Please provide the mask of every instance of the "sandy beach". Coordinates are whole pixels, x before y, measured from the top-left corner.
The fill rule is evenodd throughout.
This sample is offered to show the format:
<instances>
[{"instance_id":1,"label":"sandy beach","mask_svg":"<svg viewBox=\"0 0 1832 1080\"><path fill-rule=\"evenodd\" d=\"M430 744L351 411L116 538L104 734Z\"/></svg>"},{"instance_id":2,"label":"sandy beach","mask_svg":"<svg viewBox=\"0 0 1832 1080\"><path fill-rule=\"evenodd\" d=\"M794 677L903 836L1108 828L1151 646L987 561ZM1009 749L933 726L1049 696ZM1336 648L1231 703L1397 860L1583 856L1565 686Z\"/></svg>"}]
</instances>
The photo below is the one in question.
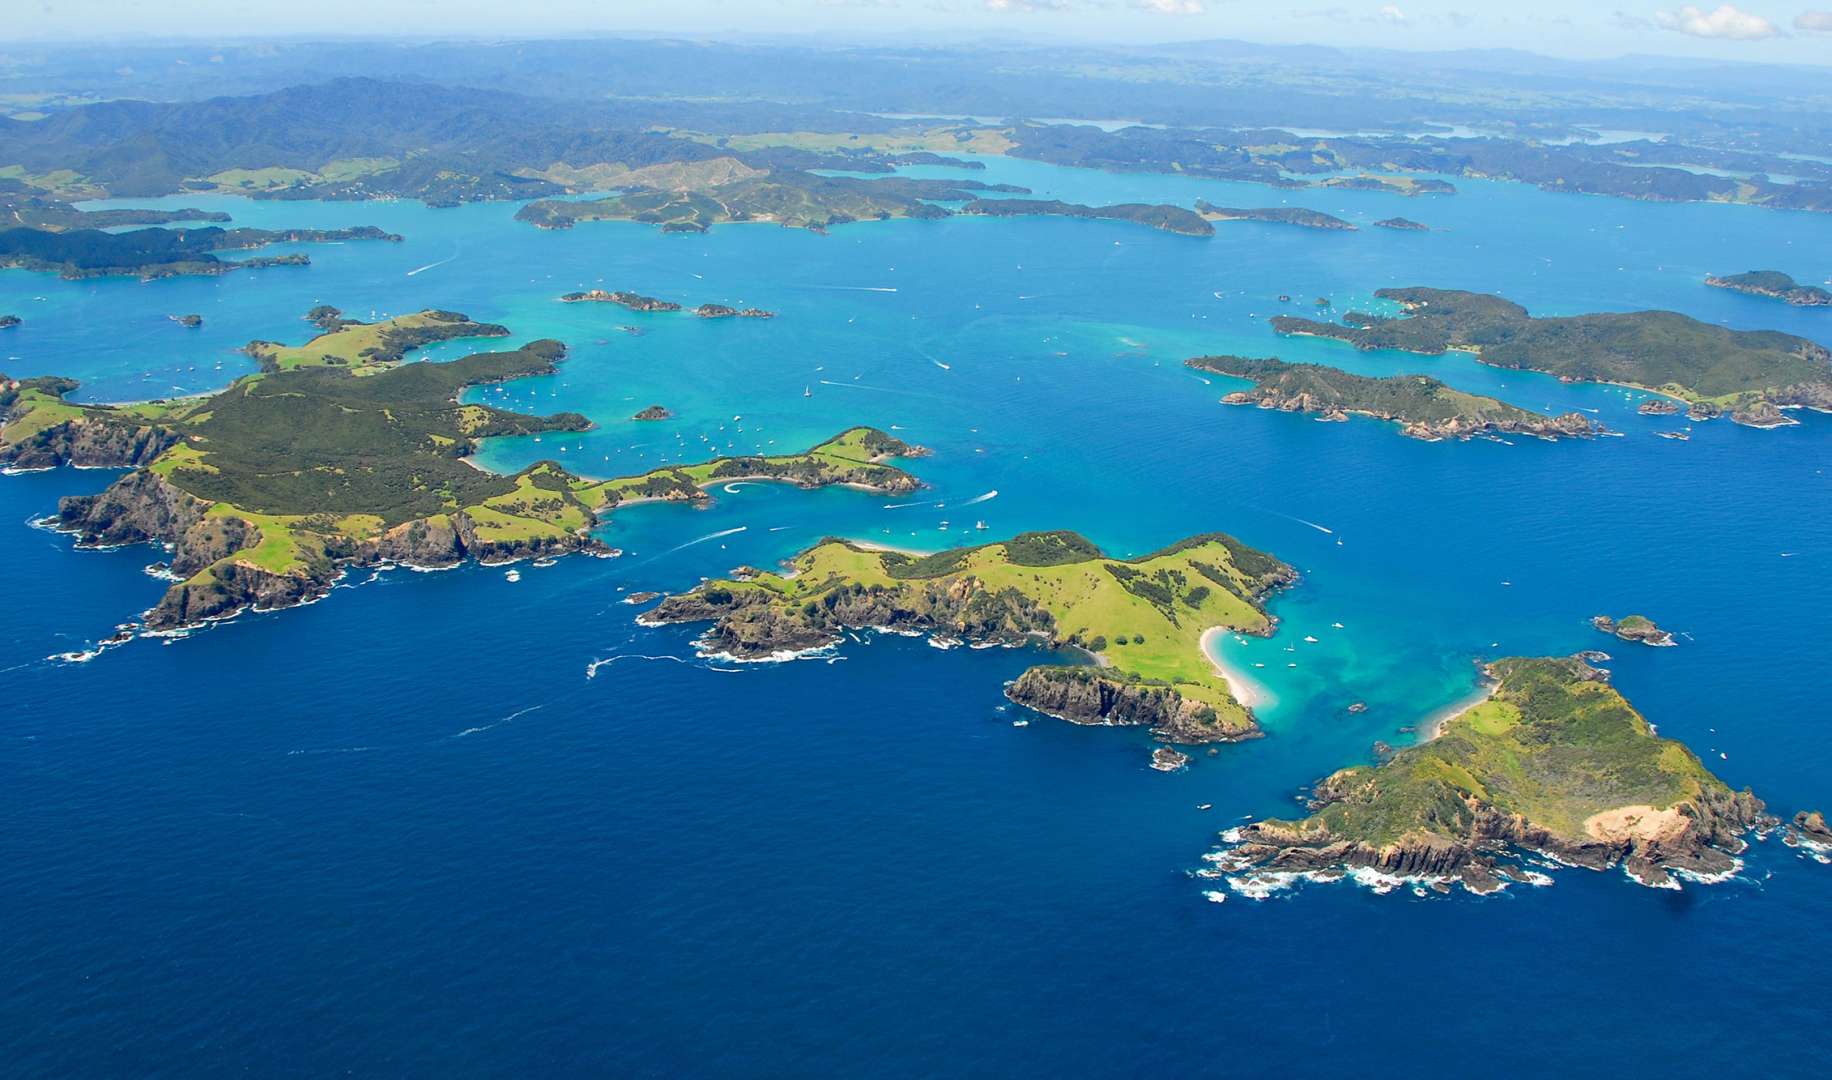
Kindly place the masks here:
<instances>
[{"instance_id":1,"label":"sandy beach","mask_svg":"<svg viewBox=\"0 0 1832 1080\"><path fill-rule=\"evenodd\" d=\"M1269 691L1220 659L1215 643L1217 638L1228 632L1225 628L1217 626L1206 629L1200 637L1200 648L1215 670L1229 686L1230 691L1238 702L1249 709L1255 709L1271 704L1275 699Z\"/></svg>"},{"instance_id":2,"label":"sandy beach","mask_svg":"<svg viewBox=\"0 0 1832 1080\"><path fill-rule=\"evenodd\" d=\"M1487 685L1471 696L1447 707L1427 720L1419 729L1422 742L1428 742L1436 739L1442 734L1445 726L1452 720L1489 699L1492 693L1492 686Z\"/></svg>"}]
</instances>

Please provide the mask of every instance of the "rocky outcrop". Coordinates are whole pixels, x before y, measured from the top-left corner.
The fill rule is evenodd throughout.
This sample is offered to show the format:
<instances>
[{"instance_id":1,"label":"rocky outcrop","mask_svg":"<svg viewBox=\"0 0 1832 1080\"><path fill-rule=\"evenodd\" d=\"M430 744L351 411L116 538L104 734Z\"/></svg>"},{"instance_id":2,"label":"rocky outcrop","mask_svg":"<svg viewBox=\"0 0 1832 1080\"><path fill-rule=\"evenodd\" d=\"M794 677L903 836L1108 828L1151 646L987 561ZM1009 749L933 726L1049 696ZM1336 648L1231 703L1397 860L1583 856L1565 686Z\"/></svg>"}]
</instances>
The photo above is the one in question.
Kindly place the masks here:
<instances>
[{"instance_id":1,"label":"rocky outcrop","mask_svg":"<svg viewBox=\"0 0 1832 1080\"><path fill-rule=\"evenodd\" d=\"M54 424L15 443L0 444L0 466L22 469L44 469L67 465L83 467L136 467L145 465L178 441L177 436L167 428L142 425L122 418L92 414Z\"/></svg>"},{"instance_id":2,"label":"rocky outcrop","mask_svg":"<svg viewBox=\"0 0 1832 1080\"><path fill-rule=\"evenodd\" d=\"M631 417L635 421L660 421L670 419L674 416L668 409L661 405L655 404L643 409Z\"/></svg>"},{"instance_id":3,"label":"rocky outcrop","mask_svg":"<svg viewBox=\"0 0 1832 1080\"><path fill-rule=\"evenodd\" d=\"M1166 772L1175 772L1187 767L1191 760L1190 756L1168 747L1156 747L1151 753L1151 768L1157 771Z\"/></svg>"},{"instance_id":4,"label":"rocky outcrop","mask_svg":"<svg viewBox=\"0 0 1832 1080\"><path fill-rule=\"evenodd\" d=\"M1602 632L1612 634L1622 640L1663 647L1676 644L1671 633L1658 627L1652 620L1640 615L1633 615L1617 620L1605 615L1597 615L1590 620L1593 627Z\"/></svg>"},{"instance_id":5,"label":"rocky outcrop","mask_svg":"<svg viewBox=\"0 0 1832 1080\"><path fill-rule=\"evenodd\" d=\"M1375 222L1375 227L1405 231L1429 231L1429 226L1403 217L1394 217Z\"/></svg>"},{"instance_id":6,"label":"rocky outcrop","mask_svg":"<svg viewBox=\"0 0 1832 1080\"><path fill-rule=\"evenodd\" d=\"M1785 842L1792 846L1807 846L1822 852L1832 852L1832 828L1821 811L1800 811L1794 816L1785 833Z\"/></svg>"},{"instance_id":7,"label":"rocky outcrop","mask_svg":"<svg viewBox=\"0 0 1832 1080\"><path fill-rule=\"evenodd\" d=\"M1772 428L1796 425L1798 421L1786 415L1774 402L1764 399L1760 399L1755 401L1741 404L1732 409L1730 416L1732 421L1738 424L1758 428Z\"/></svg>"},{"instance_id":8,"label":"rocky outcrop","mask_svg":"<svg viewBox=\"0 0 1832 1080\"><path fill-rule=\"evenodd\" d=\"M196 626L205 622L227 618L246 610L270 610L291 607L323 597L342 573L329 564L295 572L278 572L229 557L211 566L207 572L171 587L145 618L145 626L152 631L172 631Z\"/></svg>"},{"instance_id":9,"label":"rocky outcrop","mask_svg":"<svg viewBox=\"0 0 1832 1080\"><path fill-rule=\"evenodd\" d=\"M1641 403L1637 410L1639 414L1644 415L1665 416L1678 414L1682 407L1680 403L1671 399L1655 397L1647 399Z\"/></svg>"},{"instance_id":10,"label":"rocky outcrop","mask_svg":"<svg viewBox=\"0 0 1832 1080\"><path fill-rule=\"evenodd\" d=\"M1126 678L1089 667L1041 666L1029 669L1007 687L1006 694L1012 701L1042 713L1077 724L1149 727L1153 735L1169 742L1188 744L1237 741L1260 735L1256 726L1227 725L1212 707L1187 697L1168 684Z\"/></svg>"},{"instance_id":11,"label":"rocky outcrop","mask_svg":"<svg viewBox=\"0 0 1832 1080\"><path fill-rule=\"evenodd\" d=\"M175 543L203 518L209 504L179 489L151 471L138 470L123 477L99 494L61 498L56 523L61 530L75 533L81 546L112 546L148 542Z\"/></svg>"},{"instance_id":12,"label":"rocky outcrop","mask_svg":"<svg viewBox=\"0 0 1832 1080\"><path fill-rule=\"evenodd\" d=\"M18 326L22 324L23 320L18 316L10 314L0 315L0 329L10 329Z\"/></svg>"}]
</instances>

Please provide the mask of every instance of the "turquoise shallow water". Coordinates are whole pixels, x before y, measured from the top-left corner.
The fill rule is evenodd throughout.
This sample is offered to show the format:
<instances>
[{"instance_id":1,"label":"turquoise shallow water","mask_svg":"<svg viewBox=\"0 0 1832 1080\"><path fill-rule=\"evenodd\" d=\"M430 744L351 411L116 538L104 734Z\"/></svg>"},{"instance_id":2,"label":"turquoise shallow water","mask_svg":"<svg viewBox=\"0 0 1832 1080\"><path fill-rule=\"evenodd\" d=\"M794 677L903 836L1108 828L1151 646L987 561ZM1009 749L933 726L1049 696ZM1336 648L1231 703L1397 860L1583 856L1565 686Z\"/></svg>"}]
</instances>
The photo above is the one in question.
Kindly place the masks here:
<instances>
[{"instance_id":1,"label":"turquoise shallow water","mask_svg":"<svg viewBox=\"0 0 1832 1080\"><path fill-rule=\"evenodd\" d=\"M308 247L314 266L147 284L0 274L0 308L28 319L0 340L8 373L71 373L95 401L207 390L248 369L236 349L250 338L302 339L304 309L326 301L357 315L446 306L573 346L559 374L477 393L520 408L587 412L597 431L489 446L483 461L505 470L548 456L588 475L616 475L721 449L799 449L856 422L880 425L937 450L915 465L943 506L898 506L854 492L745 487L705 509L633 507L605 527L622 560L568 560L509 584L498 570L391 574L304 610L242 620L168 647L141 641L80 667L45 663L156 599L145 550L87 553L22 524L0 528L12 582L0 629L0 791L15 850L4 871L0 1042L26 1072L263 1071L778 1073L840 1067L894 1073L1326 1068L1410 1071L1370 990L1406 986L1439 1046L1493 1056L1498 1022L1535 1068L1806 1069L1828 980L1795 943L1832 910L1832 873L1774 845L1753 855L1743 881L1671 896L1586 872L1482 902L1312 887L1284 900L1209 905L1186 872L1229 821L1290 810L1294 790L1468 695L1477 657L1597 647L1589 615L1642 609L1686 634L1679 650L1614 648L1617 684L1661 726L1784 811L1831 803L1822 688L1829 630L1832 425L1818 415L1780 432L1701 424L1688 444L1657 439L1633 392L1269 334L1278 293L1356 307L1385 284L1493 289L1546 314L1662 306L1735 326L1786 329L1832 345L1832 316L1704 288L1705 273L1775 265L1809 281L1832 220L1738 208L1641 204L1461 181L1456 197L1320 194L994 160L976 178L1024 184L1051 198L1308 205L1363 223L1402 213L1439 231L1336 234L1233 223L1205 241L1104 222L980 219L847 225L826 236L754 225L685 238L616 223L548 234L512 223L513 207L166 201L229 210L241 224L382 224L407 242ZM1128 555L1215 528L1277 552L1304 571L1273 639L1223 647L1273 693L1265 738L1161 777L1136 733L1008 723L997 688L1033 658L893 641L846 646L839 661L723 671L694 662L685 632L637 629L619 591L672 588L839 533L925 547L1060 526ZM1420 371L1536 409L1588 408L1626 437L1585 443L1421 445L1369 420L1337 425L1217 405L1226 385L1182 370L1185 356L1223 350L1327 361L1369 373ZM774 309L776 320L707 322L554 300L592 285ZM65 471L0 482L0 519L19 523L109 476ZM1639 1011L1655 971L1710 990L1710 1010ZM1627 1010L1651 1038L1629 1058L1599 1018ZM678 418L641 426L623 418L655 401ZM163 317L194 310L207 325L187 332Z\"/></svg>"}]
</instances>

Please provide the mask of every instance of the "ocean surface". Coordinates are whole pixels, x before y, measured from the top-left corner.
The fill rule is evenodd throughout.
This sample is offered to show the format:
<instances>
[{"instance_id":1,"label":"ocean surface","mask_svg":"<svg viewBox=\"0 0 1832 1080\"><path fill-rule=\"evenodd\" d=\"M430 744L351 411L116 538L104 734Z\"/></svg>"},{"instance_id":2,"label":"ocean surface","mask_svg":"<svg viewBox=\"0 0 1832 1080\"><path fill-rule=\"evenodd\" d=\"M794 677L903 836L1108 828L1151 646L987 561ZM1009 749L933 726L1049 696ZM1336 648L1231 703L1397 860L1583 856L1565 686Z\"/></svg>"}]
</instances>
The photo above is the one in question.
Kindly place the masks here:
<instances>
[{"instance_id":1,"label":"ocean surface","mask_svg":"<svg viewBox=\"0 0 1832 1080\"><path fill-rule=\"evenodd\" d=\"M382 225L407 242L304 246L314 265L145 284L0 273L0 308L27 321L0 336L0 371L75 375L96 402L210 391L251 369L238 347L255 338L301 342L317 302L362 318L437 305L571 346L559 373L473 393L521 410L586 412L596 431L491 444L481 462L506 471L549 456L582 475L615 476L735 450L799 450L856 423L875 424L937 451L912 466L932 487L911 500L744 484L702 510L654 504L617 513L603 531L624 557L531 567L353 575L323 603L63 663L158 599L149 548L88 552L28 523L114 475L73 469L0 478L0 836L0 1060L10 1075L861 1075L1414 1074L1467 1062L1532 1074L1818 1075L1831 982L1816 937L1832 916L1832 872L1771 840L1731 883L1667 893L1585 870L1481 900L1327 884L1213 904L1191 874L1220 831L1248 816L1291 815L1297 790L1469 697L1481 658L1608 648L1616 683L1649 718L1781 814L1832 804L1827 670L1832 620L1832 416L1765 433L1714 421L1681 442L1653 437L1685 421L1637 416L1638 392L1270 334L1279 311L1368 306L1377 287L1417 284L1496 291L1545 314L1663 307L1736 327L1786 329L1832 346L1832 315L1705 288L1705 274L1775 267L1816 283L1832 244L1832 216L1634 202L1459 180L1455 197L1312 192L991 160L974 177L1068 200L1310 206L1363 224L1401 213L1434 231L1330 233L1235 222L1200 240L1107 221L973 219L846 224L826 235L747 224L685 237L618 222L547 233L513 222L514 206L156 200L228 211L243 225ZM1280 633L1221 648L1269 694L1265 738L1156 774L1145 733L1018 720L999 690L1038 654L862 639L823 659L740 667L696 658L690 628L642 629L622 596L782 559L827 534L936 548L1068 527L1125 556L1217 529L1284 556L1304 578L1274 602ZM1185 357L1218 351L1318 360L1369 373L1421 372L1537 410L1585 409L1624 436L1583 442L1419 444L1370 419L1338 424L1217 404L1230 382L1183 370ZM777 319L708 321L555 300L591 286L773 309ZM1646 649L1599 637L1588 617L1642 611L1682 634L1679 649ZM677 414L660 425L626 419L652 402Z\"/></svg>"}]
</instances>

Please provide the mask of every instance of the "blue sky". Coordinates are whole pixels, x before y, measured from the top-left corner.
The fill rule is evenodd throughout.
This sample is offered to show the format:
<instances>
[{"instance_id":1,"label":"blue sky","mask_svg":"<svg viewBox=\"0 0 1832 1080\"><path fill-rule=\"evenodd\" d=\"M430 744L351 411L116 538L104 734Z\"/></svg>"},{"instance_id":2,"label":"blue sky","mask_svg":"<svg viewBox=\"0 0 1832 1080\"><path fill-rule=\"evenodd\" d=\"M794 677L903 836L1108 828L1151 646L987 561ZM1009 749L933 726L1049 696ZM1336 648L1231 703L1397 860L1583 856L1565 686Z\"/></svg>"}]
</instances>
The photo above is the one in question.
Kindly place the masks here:
<instances>
[{"instance_id":1,"label":"blue sky","mask_svg":"<svg viewBox=\"0 0 1832 1080\"><path fill-rule=\"evenodd\" d=\"M870 38L987 36L1108 41L1232 38L1264 42L1435 49L1508 47L1561 56L1598 57L1632 52L1802 63L1832 63L1832 0L1749 0L1745 3L1688 5L1661 0L1306 0L1277 5L1251 0L667 0L520 0L512 6L483 0L315 0L308 4L266 4L237 0L18 0L8 29L25 38L85 38L219 32L227 36L436 33L443 35L560 36L570 33L653 32L715 35L825 33Z\"/></svg>"}]
</instances>

